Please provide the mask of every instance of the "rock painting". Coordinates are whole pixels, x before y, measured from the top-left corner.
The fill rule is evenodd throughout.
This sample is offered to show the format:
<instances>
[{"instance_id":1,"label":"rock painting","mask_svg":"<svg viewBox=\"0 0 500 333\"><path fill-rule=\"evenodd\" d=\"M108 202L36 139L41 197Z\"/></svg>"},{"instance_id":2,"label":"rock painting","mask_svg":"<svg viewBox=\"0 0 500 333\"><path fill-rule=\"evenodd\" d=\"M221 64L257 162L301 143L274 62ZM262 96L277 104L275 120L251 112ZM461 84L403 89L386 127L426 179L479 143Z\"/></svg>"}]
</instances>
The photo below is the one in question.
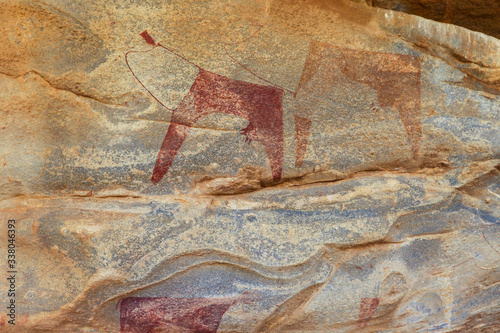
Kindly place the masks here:
<instances>
[{"instance_id":1,"label":"rock painting","mask_svg":"<svg viewBox=\"0 0 500 333\"><path fill-rule=\"evenodd\" d=\"M307 148L309 135L310 134L311 120L307 118L301 117L295 114L295 126L296 134L295 132L296 144L296 160L295 167L302 167L304 160Z\"/></svg>"},{"instance_id":2,"label":"rock painting","mask_svg":"<svg viewBox=\"0 0 500 333\"><path fill-rule=\"evenodd\" d=\"M261 333L280 332L500 332L500 39L483 34L398 12L371 8L362 1L334 0L156 1L51 1L7 0L1 4L0 101L2 148L0 156L0 213L4 222L0 235L4 256L17 256L16 282L4 275L2 286L16 291L2 297L10 306L0 314L0 333L71 332L141 333L176 332Z\"/></svg>"},{"instance_id":3,"label":"rock painting","mask_svg":"<svg viewBox=\"0 0 500 333\"><path fill-rule=\"evenodd\" d=\"M312 114L315 103L310 99L319 98L335 88L336 83L346 79L367 85L377 92L379 107L395 107L407 133L413 158L418 158L422 133L420 121L420 61L418 57L407 55L364 51L341 48L326 43L311 41L308 54L298 86L293 95L298 101L298 108L295 115L296 167L302 167L305 158L312 121L307 117ZM278 85L268 82L274 86L261 85L233 79L205 70L194 64L198 69L198 74L189 91L178 106L172 110L171 122L159 152L151 180L157 184L168 171L190 129L201 117L214 113L232 114L248 120L250 124L240 132L247 137L245 141L249 143L254 140L263 144L269 159L274 182L282 178L283 162L283 95L286 91ZM177 54L154 40L145 30L140 34L150 46L161 47L170 52ZM164 106L142 83L134 74L136 78L157 101ZM242 65L244 69L254 73Z\"/></svg>"},{"instance_id":4,"label":"rock painting","mask_svg":"<svg viewBox=\"0 0 500 333\"><path fill-rule=\"evenodd\" d=\"M407 133L413 157L417 160L422 133L420 121L420 61L418 57L407 55L364 51L341 48L326 43L311 41L308 55L298 87L294 95L299 101L299 108L297 112L302 117L296 117L296 165L301 167L307 147L307 136L311 133L303 128L310 127L304 119L311 114L316 103L311 101L319 99L335 88L336 83L347 78L356 82L368 85L377 92L379 107L392 107L396 109Z\"/></svg>"},{"instance_id":5,"label":"rock painting","mask_svg":"<svg viewBox=\"0 0 500 333\"><path fill-rule=\"evenodd\" d=\"M362 328L366 326L373 316L379 304L379 298L361 298L358 322L357 328Z\"/></svg>"},{"instance_id":6,"label":"rock painting","mask_svg":"<svg viewBox=\"0 0 500 333\"><path fill-rule=\"evenodd\" d=\"M120 302L120 328L122 333L177 332L202 333L216 333L224 313L237 302L234 298L181 298L159 297L127 297Z\"/></svg>"},{"instance_id":7,"label":"rock painting","mask_svg":"<svg viewBox=\"0 0 500 333\"><path fill-rule=\"evenodd\" d=\"M194 125L201 117L214 113L222 113L235 115L249 120L249 125L241 130L241 134L246 135L245 142L257 141L264 145L270 162L273 179L278 182L281 178L283 166L283 109L282 104L283 90L275 87L259 85L247 82L232 79L205 70L195 65L200 70L188 93L177 108L173 110L169 128L159 152L152 178L152 183L158 183L168 171L175 157L187 135L190 127ZM154 44L165 49L171 51L160 44L156 44L146 31L141 34L148 44Z\"/></svg>"}]
</instances>

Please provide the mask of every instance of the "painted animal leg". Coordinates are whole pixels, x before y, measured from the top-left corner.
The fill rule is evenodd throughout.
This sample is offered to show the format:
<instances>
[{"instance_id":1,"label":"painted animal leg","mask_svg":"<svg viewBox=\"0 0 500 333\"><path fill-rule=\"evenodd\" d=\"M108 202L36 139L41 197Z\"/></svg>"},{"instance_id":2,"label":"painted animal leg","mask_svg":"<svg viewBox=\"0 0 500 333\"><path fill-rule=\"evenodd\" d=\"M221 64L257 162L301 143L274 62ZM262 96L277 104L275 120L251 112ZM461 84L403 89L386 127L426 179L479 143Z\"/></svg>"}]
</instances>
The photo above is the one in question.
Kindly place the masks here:
<instances>
[{"instance_id":1,"label":"painted animal leg","mask_svg":"<svg viewBox=\"0 0 500 333\"><path fill-rule=\"evenodd\" d=\"M252 139L259 142L264 145L270 163L273 180L278 181L281 179L284 159L283 154L284 141L283 136L283 90L272 87L249 84L245 83L246 87L244 91L240 96L244 103L250 124L246 129L242 130L242 134L246 134L248 139Z\"/></svg>"},{"instance_id":2,"label":"painted animal leg","mask_svg":"<svg viewBox=\"0 0 500 333\"><path fill-rule=\"evenodd\" d=\"M267 119L254 119L250 119L252 126L256 128L257 133L255 136L255 140L261 143L265 147L268 159L270 163L271 170L274 181L280 181L282 174L284 156L283 149L284 145L283 134L283 126L281 100L277 103L272 103Z\"/></svg>"},{"instance_id":3,"label":"painted animal leg","mask_svg":"<svg viewBox=\"0 0 500 333\"><path fill-rule=\"evenodd\" d=\"M202 114L200 110L197 109L195 103L196 98L192 95L200 76L198 75L189 92L184 98L180 105L176 109L172 111L171 122L168 129L159 152L151 180L154 183L158 183L168 171L175 157L188 133L190 128Z\"/></svg>"},{"instance_id":4,"label":"painted animal leg","mask_svg":"<svg viewBox=\"0 0 500 333\"><path fill-rule=\"evenodd\" d=\"M279 142L262 142L265 147L268 158L270 162L271 170L274 181L279 181L282 175L283 161L283 141Z\"/></svg>"},{"instance_id":5,"label":"painted animal leg","mask_svg":"<svg viewBox=\"0 0 500 333\"><path fill-rule=\"evenodd\" d=\"M169 127L166 135L164 139L156 162L151 180L154 183L158 183L164 176L168 171L173 162L174 159L181 146L189 131L190 126L183 125L181 124L171 123Z\"/></svg>"},{"instance_id":6,"label":"painted animal leg","mask_svg":"<svg viewBox=\"0 0 500 333\"><path fill-rule=\"evenodd\" d=\"M296 134L295 132L296 150L296 159L295 166L298 168L302 167L307 149L309 134L310 136L310 129L312 121L310 119L302 117L295 115L295 128Z\"/></svg>"},{"instance_id":7,"label":"painted animal leg","mask_svg":"<svg viewBox=\"0 0 500 333\"><path fill-rule=\"evenodd\" d=\"M422 131L420 119L420 110L421 106L420 97L420 77L416 75L415 76L413 84L409 86L400 100L395 103L395 105L398 110L400 118L407 133L414 160L417 160L419 153L422 135Z\"/></svg>"}]
</instances>

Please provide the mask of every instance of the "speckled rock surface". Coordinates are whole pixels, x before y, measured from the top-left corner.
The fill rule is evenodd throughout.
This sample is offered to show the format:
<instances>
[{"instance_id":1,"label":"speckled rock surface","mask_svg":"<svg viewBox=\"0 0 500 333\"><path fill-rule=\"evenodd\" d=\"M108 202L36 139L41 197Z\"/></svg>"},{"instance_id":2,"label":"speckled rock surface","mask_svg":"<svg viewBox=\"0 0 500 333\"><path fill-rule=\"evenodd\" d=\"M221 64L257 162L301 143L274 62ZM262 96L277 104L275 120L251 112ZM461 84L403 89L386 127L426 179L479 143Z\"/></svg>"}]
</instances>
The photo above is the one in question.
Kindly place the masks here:
<instances>
[{"instance_id":1,"label":"speckled rock surface","mask_svg":"<svg viewBox=\"0 0 500 333\"><path fill-rule=\"evenodd\" d=\"M15 327L8 309L0 313L0 329L7 332L490 332L500 331L500 40L456 26L346 0L71 1L44 1L1 1L0 22L0 136L0 239L4 255L1 290L12 288L8 274L15 274L15 297L2 292L3 309L15 298ZM8 266L9 220L15 220L15 267Z\"/></svg>"}]
</instances>

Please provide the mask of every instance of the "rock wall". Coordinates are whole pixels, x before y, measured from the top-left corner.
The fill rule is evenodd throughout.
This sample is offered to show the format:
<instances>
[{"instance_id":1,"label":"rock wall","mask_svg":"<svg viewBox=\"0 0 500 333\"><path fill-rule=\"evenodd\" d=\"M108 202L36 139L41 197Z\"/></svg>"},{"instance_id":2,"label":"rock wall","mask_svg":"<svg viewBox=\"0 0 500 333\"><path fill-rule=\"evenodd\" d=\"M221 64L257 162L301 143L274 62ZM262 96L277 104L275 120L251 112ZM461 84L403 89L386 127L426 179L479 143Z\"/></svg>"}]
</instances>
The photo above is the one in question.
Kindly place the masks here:
<instances>
[{"instance_id":1,"label":"rock wall","mask_svg":"<svg viewBox=\"0 0 500 333\"><path fill-rule=\"evenodd\" d=\"M267 0L139 1L131 0L25 1L3 0L0 15L0 109L2 119L0 161L0 243L4 252L0 328L6 332L491 332L500 331L500 100L500 40L485 34L407 14L345 0Z\"/></svg>"},{"instance_id":2,"label":"rock wall","mask_svg":"<svg viewBox=\"0 0 500 333\"><path fill-rule=\"evenodd\" d=\"M499 38L500 36L500 22L497 15L500 11L500 2L493 0L357 0L364 1L371 6L399 11L420 16L437 21L461 26L472 30L477 31Z\"/></svg>"}]
</instances>

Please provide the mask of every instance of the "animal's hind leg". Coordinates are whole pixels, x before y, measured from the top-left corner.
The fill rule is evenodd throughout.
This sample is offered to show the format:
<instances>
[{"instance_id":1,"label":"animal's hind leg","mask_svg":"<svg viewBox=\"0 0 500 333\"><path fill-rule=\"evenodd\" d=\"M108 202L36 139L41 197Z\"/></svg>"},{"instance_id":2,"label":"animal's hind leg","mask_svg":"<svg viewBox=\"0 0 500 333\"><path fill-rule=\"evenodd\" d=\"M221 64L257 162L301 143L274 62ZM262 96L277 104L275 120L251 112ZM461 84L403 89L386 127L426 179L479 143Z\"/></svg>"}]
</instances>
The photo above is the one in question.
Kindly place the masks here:
<instances>
[{"instance_id":1,"label":"animal's hind leg","mask_svg":"<svg viewBox=\"0 0 500 333\"><path fill-rule=\"evenodd\" d=\"M307 149L309 136L310 134L310 129L312 121L310 119L296 115L295 116L295 125L296 159L295 166L298 168L302 167Z\"/></svg>"},{"instance_id":2,"label":"animal's hind leg","mask_svg":"<svg viewBox=\"0 0 500 333\"><path fill-rule=\"evenodd\" d=\"M400 118L407 133L414 161L417 160L419 154L422 132L420 117L421 102L420 99L420 75L414 75L412 83L408 85L404 93L400 98L400 100L395 103L399 113Z\"/></svg>"}]
</instances>

